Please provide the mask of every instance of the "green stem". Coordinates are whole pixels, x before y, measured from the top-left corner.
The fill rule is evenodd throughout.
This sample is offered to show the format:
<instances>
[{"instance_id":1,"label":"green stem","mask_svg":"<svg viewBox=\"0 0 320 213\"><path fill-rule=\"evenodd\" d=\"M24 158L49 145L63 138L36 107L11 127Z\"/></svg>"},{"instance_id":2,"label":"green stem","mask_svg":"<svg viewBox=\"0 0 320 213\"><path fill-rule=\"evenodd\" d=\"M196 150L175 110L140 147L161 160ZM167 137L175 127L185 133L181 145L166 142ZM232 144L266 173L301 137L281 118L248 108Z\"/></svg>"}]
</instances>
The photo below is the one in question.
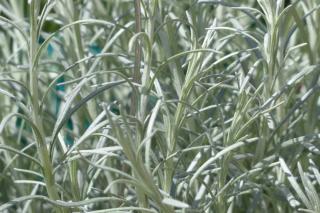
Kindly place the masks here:
<instances>
[{"instance_id":1,"label":"green stem","mask_svg":"<svg viewBox=\"0 0 320 213\"><path fill-rule=\"evenodd\" d=\"M37 147L39 155L40 160L42 167L44 179L49 198L53 200L60 200L59 195L57 189L55 185L55 181L53 173L53 168L45 141L45 136L43 128L42 120L40 115L39 106L38 99L39 101L38 86L38 82L37 61L35 61L35 57L37 53L38 45L38 39L37 30L38 26L37 23L37 19L40 9L40 0L33 0L30 5L30 39L31 37L30 46L29 58L30 64L30 89L32 100L32 118L39 131L40 135L37 137ZM64 212L61 208L55 209L59 212Z\"/></svg>"},{"instance_id":2,"label":"green stem","mask_svg":"<svg viewBox=\"0 0 320 213\"><path fill-rule=\"evenodd\" d=\"M147 88L149 85L150 81L150 77L152 58L152 53L153 39L154 31L155 13L157 6L158 1L154 0L150 1L148 6L147 13L148 18L146 22L146 28L145 30L149 38L150 46L150 50L145 52L144 59L144 68L141 81L142 85L142 92L140 100L139 116L140 122L144 122L145 117L146 113L146 109L148 101L148 95Z\"/></svg>"},{"instance_id":3,"label":"green stem","mask_svg":"<svg viewBox=\"0 0 320 213\"><path fill-rule=\"evenodd\" d=\"M136 83L141 83L140 65L141 61L141 50L140 41L138 40L135 45L135 60L133 77L133 81ZM134 1L135 11L135 31L136 33L140 33L141 31L141 5L140 0L136 0ZM133 115L135 115L137 110L137 102L139 95L136 91L139 91L137 90L132 92L134 93L133 94L131 100L131 110L130 114Z\"/></svg>"},{"instance_id":4,"label":"green stem","mask_svg":"<svg viewBox=\"0 0 320 213\"><path fill-rule=\"evenodd\" d=\"M133 77L133 82L137 83L141 83L140 65L141 61L141 49L140 42L138 39L135 45L135 59ZM141 4L140 0L134 0L135 14L135 33L137 34L141 32ZM139 97L138 90L133 90L135 91L132 91L131 103L130 114L133 116L137 115L138 97ZM138 187L136 187L137 196L139 201L139 206L144 208L148 208L149 206L147 197L145 193ZM141 135L138 130L137 133L136 140L140 142ZM134 172L133 171L135 177L139 176ZM137 125L137 131L138 129L138 123Z\"/></svg>"}]
</instances>

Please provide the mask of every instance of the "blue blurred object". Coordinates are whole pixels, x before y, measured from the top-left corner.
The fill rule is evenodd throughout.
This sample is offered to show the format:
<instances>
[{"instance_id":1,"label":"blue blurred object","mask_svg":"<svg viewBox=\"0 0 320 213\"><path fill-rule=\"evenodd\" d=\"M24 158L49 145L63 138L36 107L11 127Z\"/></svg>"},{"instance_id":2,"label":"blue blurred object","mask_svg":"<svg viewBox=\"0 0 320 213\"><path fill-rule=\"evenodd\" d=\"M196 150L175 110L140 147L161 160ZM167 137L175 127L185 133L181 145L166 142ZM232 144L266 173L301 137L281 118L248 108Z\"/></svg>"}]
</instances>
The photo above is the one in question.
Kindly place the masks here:
<instances>
[{"instance_id":1,"label":"blue blurred object","mask_svg":"<svg viewBox=\"0 0 320 213\"><path fill-rule=\"evenodd\" d=\"M51 44L48 44L47 51L48 56L51 57L53 54L54 49L53 48ZM41 44L45 41L44 37L40 35L39 40L38 38L38 43Z\"/></svg>"},{"instance_id":2,"label":"blue blurred object","mask_svg":"<svg viewBox=\"0 0 320 213\"><path fill-rule=\"evenodd\" d=\"M70 132L74 131L73 130L73 123L71 119L69 119L67 123L67 129L71 131L69 132L67 132L65 139L67 147L71 147L74 143L74 140Z\"/></svg>"},{"instance_id":3,"label":"blue blurred object","mask_svg":"<svg viewBox=\"0 0 320 213\"><path fill-rule=\"evenodd\" d=\"M97 45L99 44L94 43L92 44L90 44L89 47L89 52L93 54L94 55L98 54L102 52L102 48Z\"/></svg>"}]
</instances>

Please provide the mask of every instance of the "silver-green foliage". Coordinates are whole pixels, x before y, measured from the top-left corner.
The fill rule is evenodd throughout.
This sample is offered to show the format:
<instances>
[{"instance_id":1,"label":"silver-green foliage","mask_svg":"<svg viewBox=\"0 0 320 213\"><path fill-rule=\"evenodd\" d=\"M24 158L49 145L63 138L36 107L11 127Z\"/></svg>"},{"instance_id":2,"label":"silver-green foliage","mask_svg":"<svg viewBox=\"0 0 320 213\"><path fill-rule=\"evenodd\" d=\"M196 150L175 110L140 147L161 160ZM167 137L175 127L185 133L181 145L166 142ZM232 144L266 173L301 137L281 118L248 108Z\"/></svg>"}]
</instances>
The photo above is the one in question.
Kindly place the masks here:
<instances>
[{"instance_id":1,"label":"silver-green foliage","mask_svg":"<svg viewBox=\"0 0 320 213\"><path fill-rule=\"evenodd\" d=\"M257 0L238 1L192 0L114 0L45 0L0 0L0 119L0 212L142 212L258 212L320 212L319 134L320 104L319 100L320 48L320 0Z\"/></svg>"}]
</instances>

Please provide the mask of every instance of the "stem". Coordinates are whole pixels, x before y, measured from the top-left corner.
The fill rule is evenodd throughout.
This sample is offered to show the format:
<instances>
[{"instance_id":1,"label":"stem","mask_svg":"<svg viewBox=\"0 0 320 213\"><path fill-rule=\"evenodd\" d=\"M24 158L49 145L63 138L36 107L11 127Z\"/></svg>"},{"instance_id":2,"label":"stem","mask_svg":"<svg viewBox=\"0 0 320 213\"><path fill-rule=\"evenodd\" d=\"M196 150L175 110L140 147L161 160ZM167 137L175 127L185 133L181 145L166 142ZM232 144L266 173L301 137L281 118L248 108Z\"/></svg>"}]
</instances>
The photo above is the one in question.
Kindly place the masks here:
<instances>
[{"instance_id":1,"label":"stem","mask_svg":"<svg viewBox=\"0 0 320 213\"><path fill-rule=\"evenodd\" d=\"M140 65L141 63L141 50L140 41L138 40L135 45L135 60L133 78L133 82L137 83L141 83ZM141 7L140 0L136 0L134 1L135 11L135 32L137 33L141 32ZM133 94L131 100L131 110L130 114L133 115L135 115L137 110L137 102L139 94L138 95L136 91L133 91Z\"/></svg>"},{"instance_id":2,"label":"stem","mask_svg":"<svg viewBox=\"0 0 320 213\"><path fill-rule=\"evenodd\" d=\"M133 82L136 83L140 83L141 81L140 67L141 61L141 49L140 42L138 39L135 45L135 59L133 77ZM140 0L134 0L135 14L135 32L136 34L141 32L141 4ZM133 90L132 92L131 103L130 114L133 116L137 116L138 96L139 98L138 90ZM139 206L144 208L148 208L149 206L147 198L144 192L138 187L136 187L137 196L139 201ZM137 130L137 133L136 140L140 142L141 134ZM135 177L139 176L133 172ZM138 129L138 123L136 127Z\"/></svg>"},{"instance_id":3,"label":"stem","mask_svg":"<svg viewBox=\"0 0 320 213\"><path fill-rule=\"evenodd\" d=\"M37 61L35 61L35 57L37 52L38 45L37 24L37 19L40 9L40 0L33 0L30 5L30 39L31 37L30 46L29 58L30 68L30 89L32 100L32 118L40 133L40 137L36 137L37 139L37 147L41 164L42 166L43 174L47 192L50 199L55 200L60 200L58 192L55 186L55 182L53 173L53 169L45 141L45 136L43 128L42 120L40 116L39 106L38 99L39 101L38 86L38 82ZM59 212L65 212L60 208L55 208Z\"/></svg>"},{"instance_id":4,"label":"stem","mask_svg":"<svg viewBox=\"0 0 320 213\"><path fill-rule=\"evenodd\" d=\"M141 80L142 86L142 92L140 100L139 116L140 122L144 122L146 112L146 108L148 103L148 96L146 88L148 87L150 79L150 75L152 58L152 48L153 42L154 26L155 14L155 10L157 7L157 1L154 0L149 2L147 13L146 29L145 30L149 38L150 46L151 46L150 51L146 51L144 55L144 68Z\"/></svg>"},{"instance_id":5,"label":"stem","mask_svg":"<svg viewBox=\"0 0 320 213\"><path fill-rule=\"evenodd\" d=\"M73 42L76 48L75 47L75 52L77 60L81 60L81 59L85 58L85 53L82 38L80 27L80 25L74 25L73 28ZM78 3L73 1L67 1L70 5L70 11L72 11L72 16L70 21L73 22L80 20L80 12ZM80 110L85 114L89 115L91 119L97 117L97 112L93 102L89 102L87 103L88 107L88 109L86 113L84 109ZM80 63L79 65L81 73L81 76L85 76L87 73L88 75L87 70L90 70L87 65L86 63ZM78 94L77 99L77 100L81 99L81 98ZM86 88L88 87L83 87Z\"/></svg>"}]
</instances>

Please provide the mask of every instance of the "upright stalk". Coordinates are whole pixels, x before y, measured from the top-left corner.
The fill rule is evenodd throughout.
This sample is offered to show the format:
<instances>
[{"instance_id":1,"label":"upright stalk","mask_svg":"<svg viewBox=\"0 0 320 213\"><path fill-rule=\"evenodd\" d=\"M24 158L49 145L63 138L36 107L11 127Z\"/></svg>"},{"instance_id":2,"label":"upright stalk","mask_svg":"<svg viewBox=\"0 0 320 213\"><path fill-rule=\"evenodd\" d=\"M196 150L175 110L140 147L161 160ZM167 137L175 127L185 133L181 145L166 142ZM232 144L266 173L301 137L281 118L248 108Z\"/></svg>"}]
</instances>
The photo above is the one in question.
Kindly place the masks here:
<instances>
[{"instance_id":1,"label":"upright stalk","mask_svg":"<svg viewBox=\"0 0 320 213\"><path fill-rule=\"evenodd\" d=\"M135 45L135 60L133 77L133 81L136 83L141 83L140 65L141 63L141 50L140 41L138 40ZM134 1L135 13L135 31L136 33L140 33L141 31L141 5L140 0L136 0ZM130 114L133 115L135 115L137 110L137 105L139 94L138 95L135 89L131 98L131 110Z\"/></svg>"},{"instance_id":2,"label":"upright stalk","mask_svg":"<svg viewBox=\"0 0 320 213\"><path fill-rule=\"evenodd\" d=\"M37 147L40 160L42 166L42 170L46 187L47 192L50 199L55 200L60 199L56 187L53 173L53 169L45 141L45 136L41 117L39 108L38 79L37 65L37 61L35 61L36 56L38 47L38 40L37 27L38 29L37 19L40 9L40 0L33 0L30 5L30 46L29 57L30 69L29 67L30 86L29 84L31 94L32 104L32 118L35 125L37 126L39 133L36 138L37 142ZM57 208L57 212L65 212L61 209ZM37 134L34 132L35 136Z\"/></svg>"},{"instance_id":3,"label":"upright stalk","mask_svg":"<svg viewBox=\"0 0 320 213\"><path fill-rule=\"evenodd\" d=\"M150 43L150 50L145 52L144 59L144 67L141 80L142 88L140 101L139 114L139 118L141 122L144 122L145 117L146 113L146 109L148 101L148 94L146 94L146 89L149 85L150 79L151 66L152 58L152 52L153 38L154 30L155 10L156 10L158 1L156 0L150 0L147 8L146 15L147 13L147 18L146 22L145 31L148 36L148 39Z\"/></svg>"},{"instance_id":4,"label":"upright stalk","mask_svg":"<svg viewBox=\"0 0 320 213\"><path fill-rule=\"evenodd\" d=\"M69 163L69 172L70 178L73 197L76 201L81 199L81 195L77 175L78 165L77 161L73 161ZM74 43L76 47L76 54L77 60L80 60L85 57L84 49L83 48L83 44L81 36L80 25L74 25L73 29ZM78 5L72 1L69 1L70 5L70 10L72 10L72 14L71 21L74 22L79 20L80 16L80 12L77 7ZM89 115L93 118L97 116L97 114L95 110L92 102L87 102L89 110L88 111ZM86 75L86 70L88 70L86 64L82 63L80 65L81 75L84 76ZM76 99L80 99L79 95Z\"/></svg>"},{"instance_id":5,"label":"upright stalk","mask_svg":"<svg viewBox=\"0 0 320 213\"><path fill-rule=\"evenodd\" d=\"M140 71L141 65L141 43L139 39L135 44L135 58L133 74L133 82L138 84L141 83L141 76ZM135 16L135 33L137 34L141 32L142 31L141 24L141 4L140 0L134 0ZM139 95L138 90L133 90L132 92L131 103L130 114L137 117L139 116L138 114L139 110L137 110L138 106ZM143 191L138 187L136 187L137 196L139 201L139 206L144 208L148 208L149 206L148 202L147 197ZM136 123L137 127L136 125L137 130L136 141L141 141L142 136L142 132L140 132L138 126L140 125ZM138 177L140 175L135 172L133 172L134 177Z\"/></svg>"}]
</instances>

